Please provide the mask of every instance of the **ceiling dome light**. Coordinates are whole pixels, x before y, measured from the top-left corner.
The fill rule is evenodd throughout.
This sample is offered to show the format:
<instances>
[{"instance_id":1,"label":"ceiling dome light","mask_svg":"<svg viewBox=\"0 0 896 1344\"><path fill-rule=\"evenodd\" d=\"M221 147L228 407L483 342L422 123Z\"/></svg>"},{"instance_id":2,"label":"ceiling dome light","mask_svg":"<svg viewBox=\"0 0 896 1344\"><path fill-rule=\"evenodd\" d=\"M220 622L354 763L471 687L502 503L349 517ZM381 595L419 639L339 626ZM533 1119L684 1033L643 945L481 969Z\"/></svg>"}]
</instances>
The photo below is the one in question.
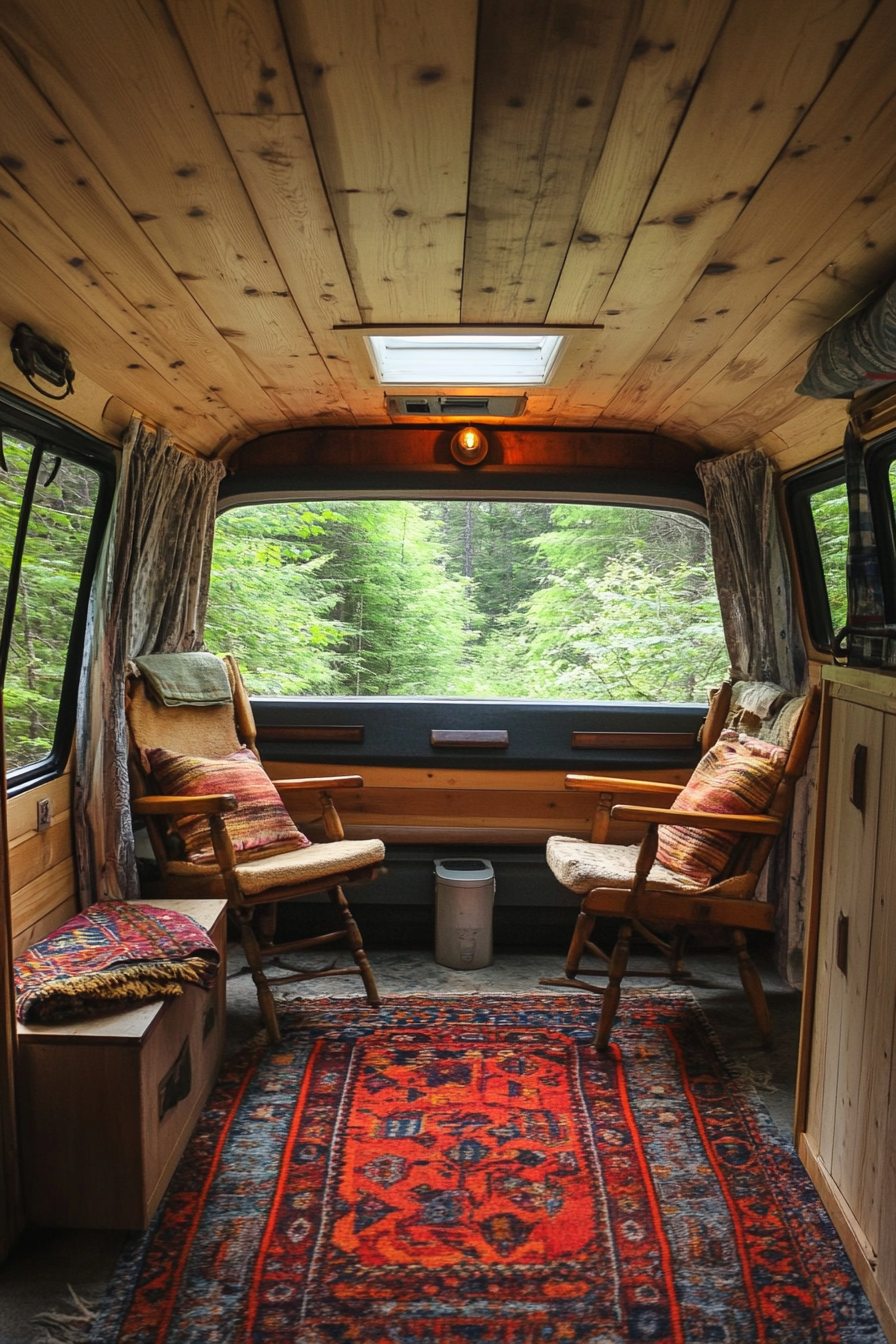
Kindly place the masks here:
<instances>
[{"instance_id":1,"label":"ceiling dome light","mask_svg":"<svg viewBox=\"0 0 896 1344\"><path fill-rule=\"evenodd\" d=\"M452 437L450 448L452 455L459 464L467 466L473 466L479 464L487 455L489 446L486 436L482 431L472 426L465 426Z\"/></svg>"}]
</instances>

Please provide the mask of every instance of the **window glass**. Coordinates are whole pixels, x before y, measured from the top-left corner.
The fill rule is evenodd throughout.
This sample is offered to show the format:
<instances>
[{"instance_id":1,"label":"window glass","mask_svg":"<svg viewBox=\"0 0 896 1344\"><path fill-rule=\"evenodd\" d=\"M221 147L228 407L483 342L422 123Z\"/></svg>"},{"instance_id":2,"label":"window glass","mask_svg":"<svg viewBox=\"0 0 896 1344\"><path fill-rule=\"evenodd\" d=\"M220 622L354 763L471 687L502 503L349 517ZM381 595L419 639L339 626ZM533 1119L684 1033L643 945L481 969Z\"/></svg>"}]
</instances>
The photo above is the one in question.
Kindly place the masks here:
<instances>
[{"instance_id":1,"label":"window glass","mask_svg":"<svg viewBox=\"0 0 896 1344\"><path fill-rule=\"evenodd\" d=\"M2 433L2 452L6 470L0 469L0 617L6 601L10 571L23 495L34 446L24 437Z\"/></svg>"},{"instance_id":2,"label":"window glass","mask_svg":"<svg viewBox=\"0 0 896 1344\"><path fill-rule=\"evenodd\" d=\"M30 514L15 605L4 693L7 766L12 769L44 760L52 750L71 632L100 481L94 470L48 452L43 452ZM7 587L22 490L31 450L23 441L4 434L3 445L8 471L0 474L3 586Z\"/></svg>"},{"instance_id":3,"label":"window glass","mask_svg":"<svg viewBox=\"0 0 896 1344\"><path fill-rule=\"evenodd\" d=\"M218 518L206 638L209 648L238 655L251 691L258 694L420 695L699 702L725 672L728 663L714 581L708 532L701 520L679 513L630 507L495 501L355 501L277 503L237 507Z\"/></svg>"},{"instance_id":4,"label":"window glass","mask_svg":"<svg viewBox=\"0 0 896 1344\"><path fill-rule=\"evenodd\" d=\"M847 622L846 565L849 527L847 494L845 482L840 482L830 487L813 493L809 501L821 558L825 585L829 605L832 634L836 634Z\"/></svg>"}]
</instances>

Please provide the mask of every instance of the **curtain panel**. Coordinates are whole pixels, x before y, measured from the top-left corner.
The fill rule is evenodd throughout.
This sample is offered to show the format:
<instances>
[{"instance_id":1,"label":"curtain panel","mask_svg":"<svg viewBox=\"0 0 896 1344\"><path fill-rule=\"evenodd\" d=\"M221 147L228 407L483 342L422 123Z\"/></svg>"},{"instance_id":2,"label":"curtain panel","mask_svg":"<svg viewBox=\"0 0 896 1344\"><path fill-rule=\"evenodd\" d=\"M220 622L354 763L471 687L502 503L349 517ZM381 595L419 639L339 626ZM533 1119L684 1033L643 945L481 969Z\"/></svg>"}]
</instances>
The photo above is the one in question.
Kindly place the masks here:
<instances>
[{"instance_id":1,"label":"curtain panel","mask_svg":"<svg viewBox=\"0 0 896 1344\"><path fill-rule=\"evenodd\" d=\"M807 660L792 595L790 572L774 498L774 471L767 457L760 450L749 450L698 464L696 469L705 489L715 574L733 680L772 682L793 693L806 690ZM759 897L776 903L776 944L779 970L796 986L802 981L802 951L808 894L809 818L816 793L817 745L813 745L804 777L797 785L789 833L782 835L775 844L758 890Z\"/></svg>"},{"instance_id":2,"label":"curtain panel","mask_svg":"<svg viewBox=\"0 0 896 1344\"><path fill-rule=\"evenodd\" d=\"M853 666L896 668L896 631L886 623L885 602L866 472L863 442L849 425L844 440L844 454L848 502L849 532L846 573L848 610L845 636L848 665ZM835 648L842 642L838 638Z\"/></svg>"},{"instance_id":3,"label":"curtain panel","mask_svg":"<svg viewBox=\"0 0 896 1344\"><path fill-rule=\"evenodd\" d=\"M83 907L99 899L136 898L139 890L130 805L124 696L127 661L144 654L198 650L202 648L218 486L225 469L221 463L191 458L174 446L167 431L150 429L134 418L124 437L121 470L91 598L80 686L75 745L75 833L80 899Z\"/></svg>"}]
</instances>

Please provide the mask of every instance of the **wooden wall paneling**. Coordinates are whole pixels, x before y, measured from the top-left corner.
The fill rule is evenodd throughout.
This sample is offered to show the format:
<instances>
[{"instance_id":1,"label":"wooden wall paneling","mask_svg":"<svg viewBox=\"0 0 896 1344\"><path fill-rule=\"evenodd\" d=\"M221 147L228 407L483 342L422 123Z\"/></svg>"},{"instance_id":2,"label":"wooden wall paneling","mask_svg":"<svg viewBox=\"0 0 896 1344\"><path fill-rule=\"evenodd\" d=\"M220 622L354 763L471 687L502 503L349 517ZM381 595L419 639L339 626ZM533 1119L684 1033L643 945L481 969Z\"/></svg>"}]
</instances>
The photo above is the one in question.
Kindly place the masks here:
<instances>
[{"instance_id":1,"label":"wooden wall paneling","mask_svg":"<svg viewBox=\"0 0 896 1344\"><path fill-rule=\"evenodd\" d=\"M366 323L451 323L459 321L476 30L476 0L452 0L452 4L418 4L416 0L384 0L376 5L360 0L322 6L314 0L289 0L280 7L304 106L362 317Z\"/></svg>"},{"instance_id":2,"label":"wooden wall paneling","mask_svg":"<svg viewBox=\"0 0 896 1344\"><path fill-rule=\"evenodd\" d=\"M602 152L640 20L640 4L625 0L607 0L600 6L571 6L563 0L483 0L480 9L474 118L461 316L465 323L544 321L582 205Z\"/></svg>"},{"instance_id":3,"label":"wooden wall paneling","mask_svg":"<svg viewBox=\"0 0 896 1344\"><path fill-rule=\"evenodd\" d=\"M874 890L869 915L871 930L867 996L863 1032L862 1066L857 1091L853 1098L855 1130L860 1140L849 1153L852 1186L858 1191L854 1209L873 1247L879 1249L886 1224L894 1222L896 1206L896 1156L887 1152L887 1123L880 1120L896 1110L896 1097L891 1086L894 1075L893 1055L896 1044L896 980L892 975L893 950L896 945L896 796L892 786L896 776L896 715L884 714L880 781L881 789ZM891 1287L896 1288L896 1257L881 1253L880 1264L890 1266ZM896 1237L890 1235L891 1251L896 1249ZM896 1297L885 1292L892 1302Z\"/></svg>"},{"instance_id":4,"label":"wooden wall paneling","mask_svg":"<svg viewBox=\"0 0 896 1344\"><path fill-rule=\"evenodd\" d=\"M71 397L57 407L55 412L64 421L72 423L101 438L116 444L120 441L120 432L104 422L103 412L109 401L111 395L108 389L100 387L82 371L79 376L78 399ZM9 345L13 335L13 329L0 321L0 385L34 405L46 406L46 400L32 389L14 363Z\"/></svg>"},{"instance_id":5,"label":"wooden wall paneling","mask_svg":"<svg viewBox=\"0 0 896 1344\"><path fill-rule=\"evenodd\" d=\"M161 0L95 0L88 9L41 0L34 6L11 0L0 17L0 27L9 45L186 287L288 419L345 416L346 411L325 363L318 356L256 218L237 172ZM137 118L138 139L118 134L123 115Z\"/></svg>"},{"instance_id":6,"label":"wooden wall paneling","mask_svg":"<svg viewBox=\"0 0 896 1344\"><path fill-rule=\"evenodd\" d=\"M79 908L76 895L72 893L29 925L23 927L13 938L13 956L17 955L59 928L64 923L78 913Z\"/></svg>"},{"instance_id":7,"label":"wooden wall paneling","mask_svg":"<svg viewBox=\"0 0 896 1344\"><path fill-rule=\"evenodd\" d=\"M3 732L3 692L0 686L0 769L3 775L3 786L0 790L0 1263L7 1257L22 1228L24 1220L20 1175L15 1075L17 1040L15 1020L15 992L12 962L13 954L12 916L7 858L8 848L7 801L5 782L6 770L5 746Z\"/></svg>"},{"instance_id":8,"label":"wooden wall paneling","mask_svg":"<svg viewBox=\"0 0 896 1344\"><path fill-rule=\"evenodd\" d=\"M896 171L887 192L890 208L853 238L839 255L829 253L825 267L776 314L768 313L764 326L734 354L724 368L671 416L672 424L700 432L720 419L738 415L738 407L794 359L802 360L804 369L816 341L847 314L861 308L892 275L896 259ZM804 405L803 397L794 397L795 414ZM743 328L757 326L750 320Z\"/></svg>"},{"instance_id":9,"label":"wooden wall paneling","mask_svg":"<svg viewBox=\"0 0 896 1344\"><path fill-rule=\"evenodd\" d=\"M831 739L821 921L819 932L819 960L829 980L825 1037L829 1040L840 1039L839 1049L826 1049L831 1063L823 1079L817 1107L809 1110L820 1117L817 1147L822 1161L852 1208L855 1203L849 1152L845 1142L850 1131L849 1112L855 1101L861 1063L861 1038L854 1035L862 1030L867 982L870 923L875 859L874 846L867 842L876 832L881 760L882 717L877 711L835 699L832 708ZM866 806L864 814L849 801L854 746L859 742L868 748ZM838 921L841 914L849 920L847 974L837 968L835 955Z\"/></svg>"},{"instance_id":10,"label":"wooden wall paneling","mask_svg":"<svg viewBox=\"0 0 896 1344\"><path fill-rule=\"evenodd\" d=\"M72 775L65 774L46 784L10 799L8 804L9 872L14 949L17 953L36 939L51 931L75 912L75 877L72 857L71 802ZM37 830L37 801L40 797L50 799L51 827L41 834Z\"/></svg>"},{"instance_id":11,"label":"wooden wall paneling","mask_svg":"<svg viewBox=\"0 0 896 1344\"><path fill-rule=\"evenodd\" d=\"M206 385L209 395L224 394L229 405L259 433L283 424L284 417L161 255L31 80L0 43L0 162L51 218L61 222L84 256L127 298L170 351L172 359L182 359Z\"/></svg>"},{"instance_id":12,"label":"wooden wall paneling","mask_svg":"<svg viewBox=\"0 0 896 1344\"><path fill-rule=\"evenodd\" d=\"M896 52L896 6L889 2L878 8L858 35L787 146L712 257L708 268L662 335L607 409L623 416L635 410L661 421L674 414L794 297L868 229L872 233L893 205L893 146L896 139L896 112L892 100L892 70ZM850 308L848 299L832 321Z\"/></svg>"},{"instance_id":13,"label":"wooden wall paneling","mask_svg":"<svg viewBox=\"0 0 896 1344\"><path fill-rule=\"evenodd\" d=\"M730 0L645 0L641 22L599 165L586 194L547 314L548 323L594 323L636 228L645 203L688 106L689 100L730 7Z\"/></svg>"},{"instance_id":14,"label":"wooden wall paneling","mask_svg":"<svg viewBox=\"0 0 896 1344\"><path fill-rule=\"evenodd\" d=\"M359 388L339 342L332 336L332 326L360 324L360 315L294 77L275 5L269 0L238 4L223 0L170 0L168 6L218 125L286 281L316 347L351 411L368 419L386 420L382 394Z\"/></svg>"},{"instance_id":15,"label":"wooden wall paneling","mask_svg":"<svg viewBox=\"0 0 896 1344\"><path fill-rule=\"evenodd\" d=\"M197 415L207 415L215 423L209 426L211 446L228 434L244 440L253 432L218 393L212 394L184 360L172 359L172 349L145 320L142 314L114 286L90 259L81 255L75 244L19 185L13 177L0 169L0 221L53 272L56 277L91 308L132 349L134 361L142 359L171 386L169 395L173 404L183 401Z\"/></svg>"},{"instance_id":16,"label":"wooden wall paneling","mask_svg":"<svg viewBox=\"0 0 896 1344\"><path fill-rule=\"evenodd\" d=\"M84 368L115 395L165 426L190 447L209 446L209 423L203 411L172 392L171 384L140 360L133 348L126 343L17 238L0 223L0 318L11 327L23 320L48 337L61 342L69 349L74 369ZM221 438L219 426L212 437Z\"/></svg>"},{"instance_id":17,"label":"wooden wall paneling","mask_svg":"<svg viewBox=\"0 0 896 1344\"><path fill-rule=\"evenodd\" d=\"M718 247L826 82L831 69L865 17L869 0L843 0L821 13L813 0L796 0L783 8L773 0L737 0L719 37L615 279L597 316L605 329L595 358L569 386L568 399L605 409L675 315Z\"/></svg>"}]
</instances>

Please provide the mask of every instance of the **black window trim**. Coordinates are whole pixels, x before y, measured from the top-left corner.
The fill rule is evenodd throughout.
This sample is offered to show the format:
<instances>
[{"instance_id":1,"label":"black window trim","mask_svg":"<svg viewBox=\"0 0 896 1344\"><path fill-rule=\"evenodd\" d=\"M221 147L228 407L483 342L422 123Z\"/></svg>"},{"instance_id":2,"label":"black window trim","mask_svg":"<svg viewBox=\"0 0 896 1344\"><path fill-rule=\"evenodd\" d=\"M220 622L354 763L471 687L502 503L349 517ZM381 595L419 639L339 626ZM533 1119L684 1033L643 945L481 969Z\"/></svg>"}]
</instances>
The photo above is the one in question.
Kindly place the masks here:
<instances>
[{"instance_id":1,"label":"black window trim","mask_svg":"<svg viewBox=\"0 0 896 1344\"><path fill-rule=\"evenodd\" d=\"M896 517L894 513L894 501L888 478L890 465L896 458L896 429L880 436L871 443L866 451L866 471L885 605L885 618L888 623L896 623Z\"/></svg>"},{"instance_id":2,"label":"black window trim","mask_svg":"<svg viewBox=\"0 0 896 1344\"><path fill-rule=\"evenodd\" d=\"M15 604L9 597L18 595L16 555L20 566L35 482L42 458L59 456L95 471L98 477L97 496L74 613L63 675L53 748L42 760L7 771L7 794L11 797L52 781L64 772L72 746L76 719L78 686L80 680L88 606L102 540L110 515L118 468L118 455L113 447L49 412L0 389L0 431L20 435L35 446L21 511L0 638L0 671L5 677Z\"/></svg>"},{"instance_id":3,"label":"black window trim","mask_svg":"<svg viewBox=\"0 0 896 1344\"><path fill-rule=\"evenodd\" d=\"M809 468L788 480L785 487L785 502L790 521L809 635L816 650L829 653L836 632L833 628L829 598L811 505L812 496L826 489L846 483L844 457L840 454L834 458Z\"/></svg>"}]
</instances>

